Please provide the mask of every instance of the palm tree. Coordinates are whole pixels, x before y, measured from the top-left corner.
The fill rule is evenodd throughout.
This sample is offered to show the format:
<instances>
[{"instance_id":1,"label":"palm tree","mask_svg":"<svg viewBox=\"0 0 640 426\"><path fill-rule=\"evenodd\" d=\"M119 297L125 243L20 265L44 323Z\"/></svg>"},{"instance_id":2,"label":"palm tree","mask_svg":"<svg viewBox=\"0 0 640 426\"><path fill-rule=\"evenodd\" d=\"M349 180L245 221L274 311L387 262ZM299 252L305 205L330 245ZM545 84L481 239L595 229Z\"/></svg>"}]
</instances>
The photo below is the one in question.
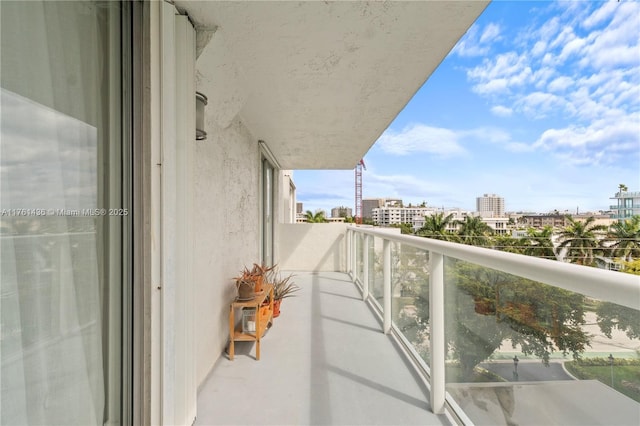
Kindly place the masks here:
<instances>
[{"instance_id":1,"label":"palm tree","mask_svg":"<svg viewBox=\"0 0 640 426\"><path fill-rule=\"evenodd\" d=\"M607 230L607 226L595 224L595 217L589 217L583 222L575 220L568 214L569 225L562 230L559 234L560 242L558 249L568 248L567 256L571 262L583 265L590 266L594 265L594 256L600 249L600 244L598 240L598 234Z\"/></svg>"},{"instance_id":2,"label":"palm tree","mask_svg":"<svg viewBox=\"0 0 640 426\"><path fill-rule=\"evenodd\" d=\"M307 210L305 214L308 223L323 223L327 222L327 221L325 217L325 212L322 210L317 210L314 215L314 213L309 210Z\"/></svg>"},{"instance_id":3,"label":"palm tree","mask_svg":"<svg viewBox=\"0 0 640 426\"><path fill-rule=\"evenodd\" d=\"M522 238L521 241L524 247L524 254L537 257L555 260L556 256L551 239L553 232L553 228L549 226L546 226L540 230L533 228L529 228L527 231L527 236Z\"/></svg>"},{"instance_id":4,"label":"palm tree","mask_svg":"<svg viewBox=\"0 0 640 426\"><path fill-rule=\"evenodd\" d=\"M429 216L425 216L425 223L416 233L417 235L430 238L441 240L451 241L456 239L456 236L447 230L448 225L453 222L453 214L449 214L445 218L444 213L438 213Z\"/></svg>"},{"instance_id":5,"label":"palm tree","mask_svg":"<svg viewBox=\"0 0 640 426\"><path fill-rule=\"evenodd\" d=\"M625 192L628 191L628 187L624 184L619 184L619 193Z\"/></svg>"},{"instance_id":6,"label":"palm tree","mask_svg":"<svg viewBox=\"0 0 640 426\"><path fill-rule=\"evenodd\" d=\"M466 216L464 221L457 221L461 226L458 232L462 242L466 244L478 246L487 246L490 241L489 237L494 231L484 222L483 222L481 217L477 216Z\"/></svg>"},{"instance_id":7,"label":"palm tree","mask_svg":"<svg viewBox=\"0 0 640 426\"><path fill-rule=\"evenodd\" d=\"M615 222L611 227L608 234L608 239L614 243L609 246L612 251L612 255L619 257L626 261L630 261L640 257L640 215L635 215L628 220Z\"/></svg>"},{"instance_id":8,"label":"palm tree","mask_svg":"<svg viewBox=\"0 0 640 426\"><path fill-rule=\"evenodd\" d=\"M393 228L398 228L401 230L401 234L405 234L412 235L414 234L413 228L411 223L401 223L397 224L391 224L390 227Z\"/></svg>"},{"instance_id":9,"label":"palm tree","mask_svg":"<svg viewBox=\"0 0 640 426\"><path fill-rule=\"evenodd\" d=\"M513 237L507 233L503 235L499 235L494 237L494 242L493 248L497 250L514 253L520 254L524 254L521 240Z\"/></svg>"}]
</instances>

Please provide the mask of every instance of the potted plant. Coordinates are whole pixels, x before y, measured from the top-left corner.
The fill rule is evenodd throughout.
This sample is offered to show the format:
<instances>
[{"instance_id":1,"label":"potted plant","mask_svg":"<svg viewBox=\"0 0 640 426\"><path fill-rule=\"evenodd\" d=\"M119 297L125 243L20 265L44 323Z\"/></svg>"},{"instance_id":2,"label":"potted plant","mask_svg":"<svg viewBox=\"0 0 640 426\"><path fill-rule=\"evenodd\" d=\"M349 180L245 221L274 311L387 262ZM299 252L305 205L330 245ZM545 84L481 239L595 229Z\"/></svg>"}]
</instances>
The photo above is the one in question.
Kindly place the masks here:
<instances>
[{"instance_id":1,"label":"potted plant","mask_svg":"<svg viewBox=\"0 0 640 426\"><path fill-rule=\"evenodd\" d=\"M270 267L262 263L261 264L253 263L253 267L249 269L245 266L240 276L235 277L236 283L243 281L250 281L254 283L253 288L254 293L260 293L262 290L262 285L264 281L266 275L275 269L277 265L270 266Z\"/></svg>"},{"instance_id":2,"label":"potted plant","mask_svg":"<svg viewBox=\"0 0 640 426\"><path fill-rule=\"evenodd\" d=\"M291 281L294 276L293 274L284 277L278 272L269 273L268 281L274 285L273 318L280 316L280 306L283 299L289 297L295 296L294 293L301 288Z\"/></svg>"},{"instance_id":3,"label":"potted plant","mask_svg":"<svg viewBox=\"0 0 640 426\"><path fill-rule=\"evenodd\" d=\"M247 279L243 276L235 278L237 292L238 296L237 297L239 301L244 301L253 299L255 296L255 281Z\"/></svg>"}]
</instances>

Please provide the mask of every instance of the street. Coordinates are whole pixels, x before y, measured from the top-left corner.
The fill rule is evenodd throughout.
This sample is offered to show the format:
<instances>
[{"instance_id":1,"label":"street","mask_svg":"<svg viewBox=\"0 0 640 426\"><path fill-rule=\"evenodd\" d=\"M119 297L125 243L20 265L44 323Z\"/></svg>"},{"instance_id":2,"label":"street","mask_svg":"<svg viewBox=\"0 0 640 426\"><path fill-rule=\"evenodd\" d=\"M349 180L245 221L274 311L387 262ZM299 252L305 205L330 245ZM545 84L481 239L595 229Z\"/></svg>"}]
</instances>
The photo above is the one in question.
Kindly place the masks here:
<instances>
[{"instance_id":1,"label":"street","mask_svg":"<svg viewBox=\"0 0 640 426\"><path fill-rule=\"evenodd\" d=\"M479 366L489 371L502 377L508 381L545 381L574 380L564 370L561 362L551 360L547 367L540 360L519 360L517 367L517 377L514 373L514 361L496 361L488 363L481 363Z\"/></svg>"}]
</instances>

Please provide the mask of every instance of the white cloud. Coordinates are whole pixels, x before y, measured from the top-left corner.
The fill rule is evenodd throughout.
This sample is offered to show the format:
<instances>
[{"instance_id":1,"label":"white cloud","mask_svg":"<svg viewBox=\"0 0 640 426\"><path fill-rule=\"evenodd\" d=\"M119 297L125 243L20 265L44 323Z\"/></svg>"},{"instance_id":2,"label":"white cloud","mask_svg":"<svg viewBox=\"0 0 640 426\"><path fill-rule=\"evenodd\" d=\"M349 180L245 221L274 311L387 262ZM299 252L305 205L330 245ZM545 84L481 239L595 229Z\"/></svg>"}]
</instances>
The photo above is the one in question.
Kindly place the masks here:
<instances>
[{"instance_id":1,"label":"white cloud","mask_svg":"<svg viewBox=\"0 0 640 426\"><path fill-rule=\"evenodd\" d=\"M496 116L509 117L520 114L544 124L546 119L554 123L545 130L533 145L511 141L502 144L507 150L520 151L534 148L549 150L566 161L577 164L603 164L626 155L638 155L640 120L637 112L640 108L640 39L638 31L640 24L640 2L581 3L580 7L561 2L548 5L546 20L521 29L515 35L503 31L501 46L504 51L492 57L487 57L467 69L467 78L474 92L494 102L489 111Z\"/></svg>"},{"instance_id":2,"label":"white cloud","mask_svg":"<svg viewBox=\"0 0 640 426\"><path fill-rule=\"evenodd\" d=\"M482 127L476 129L461 131L459 133L461 137L467 139L471 139L475 141L486 142L497 144L504 144L510 142L511 138L509 133L501 129L493 127Z\"/></svg>"},{"instance_id":3,"label":"white cloud","mask_svg":"<svg viewBox=\"0 0 640 426\"><path fill-rule=\"evenodd\" d=\"M451 52L462 57L469 57L486 56L490 51L492 43L501 39L500 32L500 26L491 22L481 31L479 25L473 25L463 37L456 45Z\"/></svg>"},{"instance_id":4,"label":"white cloud","mask_svg":"<svg viewBox=\"0 0 640 426\"><path fill-rule=\"evenodd\" d=\"M500 92L509 92L510 88L522 86L527 83L532 74L532 70L529 65L529 60L526 55L520 55L515 52L509 52L495 56L495 60L484 59L482 64L467 71L468 78L476 83L473 87L474 92L481 94L500 94Z\"/></svg>"},{"instance_id":5,"label":"white cloud","mask_svg":"<svg viewBox=\"0 0 640 426\"><path fill-rule=\"evenodd\" d=\"M566 102L563 98L550 93L540 92L533 92L523 97L517 101L515 105L517 110L523 113L529 117L539 119L547 117L550 114L556 114L566 109Z\"/></svg>"},{"instance_id":6,"label":"white cloud","mask_svg":"<svg viewBox=\"0 0 640 426\"><path fill-rule=\"evenodd\" d=\"M532 56L534 57L538 57L542 55L542 54L546 52L547 44L545 41L540 40L536 42L531 51Z\"/></svg>"},{"instance_id":7,"label":"white cloud","mask_svg":"<svg viewBox=\"0 0 640 426\"><path fill-rule=\"evenodd\" d=\"M544 132L535 143L534 147L552 151L566 162L577 165L600 164L613 164L626 165L637 169L639 159L640 133L640 112L620 118L597 120L585 126L573 125L557 129L550 129Z\"/></svg>"},{"instance_id":8,"label":"white cloud","mask_svg":"<svg viewBox=\"0 0 640 426\"><path fill-rule=\"evenodd\" d=\"M508 88L509 84L507 79L501 78L503 79L493 79L485 82L481 84L476 85L472 88L473 92L483 95L487 95L504 93L508 92Z\"/></svg>"},{"instance_id":9,"label":"white cloud","mask_svg":"<svg viewBox=\"0 0 640 426\"><path fill-rule=\"evenodd\" d=\"M385 152L396 155L406 155L411 153L420 152L428 153L437 156L446 157L458 155L464 155L466 152L463 147L459 144L459 135L454 131L448 129L436 127L432 127L420 124L417 124L406 128L399 132L395 132L389 129L383 133L375 144Z\"/></svg>"},{"instance_id":10,"label":"white cloud","mask_svg":"<svg viewBox=\"0 0 640 426\"><path fill-rule=\"evenodd\" d=\"M527 143L519 142L510 142L505 145L505 149L508 151L517 153L534 151L535 147Z\"/></svg>"},{"instance_id":11,"label":"white cloud","mask_svg":"<svg viewBox=\"0 0 640 426\"><path fill-rule=\"evenodd\" d=\"M615 2L611 1L612 2L606 2L604 6L600 8L595 11L586 19L582 23L583 28L592 28L597 25L610 18L610 16L614 14L616 10L620 5Z\"/></svg>"},{"instance_id":12,"label":"white cloud","mask_svg":"<svg viewBox=\"0 0 640 426\"><path fill-rule=\"evenodd\" d=\"M532 75L531 80L533 84L536 89L541 90L547 85L547 83L556 73L555 69L551 67L542 67L535 70Z\"/></svg>"},{"instance_id":13,"label":"white cloud","mask_svg":"<svg viewBox=\"0 0 640 426\"><path fill-rule=\"evenodd\" d=\"M544 24L543 24L538 33L541 40L546 44L552 40L552 39L558 31L559 27L560 29L559 17L556 16L551 19Z\"/></svg>"},{"instance_id":14,"label":"white cloud","mask_svg":"<svg viewBox=\"0 0 640 426\"><path fill-rule=\"evenodd\" d=\"M549 48L551 49L564 46L575 38L575 35L572 28L568 26L564 26L560 32L553 38L549 44Z\"/></svg>"},{"instance_id":15,"label":"white cloud","mask_svg":"<svg viewBox=\"0 0 640 426\"><path fill-rule=\"evenodd\" d=\"M564 62L568 59L573 55L578 55L586 44L587 40L577 37L567 42L562 49L558 58L560 62Z\"/></svg>"},{"instance_id":16,"label":"white cloud","mask_svg":"<svg viewBox=\"0 0 640 426\"><path fill-rule=\"evenodd\" d=\"M491 111L494 115L502 117L507 117L512 116L513 112L513 109L504 106L498 105L491 107Z\"/></svg>"},{"instance_id":17,"label":"white cloud","mask_svg":"<svg viewBox=\"0 0 640 426\"><path fill-rule=\"evenodd\" d=\"M500 38L500 28L497 24L491 23L487 25L487 26L480 37L479 43L487 43L495 41Z\"/></svg>"},{"instance_id":18,"label":"white cloud","mask_svg":"<svg viewBox=\"0 0 640 426\"><path fill-rule=\"evenodd\" d=\"M547 87L551 92L563 92L570 88L574 84L573 79L567 76L560 76L549 83Z\"/></svg>"}]
</instances>

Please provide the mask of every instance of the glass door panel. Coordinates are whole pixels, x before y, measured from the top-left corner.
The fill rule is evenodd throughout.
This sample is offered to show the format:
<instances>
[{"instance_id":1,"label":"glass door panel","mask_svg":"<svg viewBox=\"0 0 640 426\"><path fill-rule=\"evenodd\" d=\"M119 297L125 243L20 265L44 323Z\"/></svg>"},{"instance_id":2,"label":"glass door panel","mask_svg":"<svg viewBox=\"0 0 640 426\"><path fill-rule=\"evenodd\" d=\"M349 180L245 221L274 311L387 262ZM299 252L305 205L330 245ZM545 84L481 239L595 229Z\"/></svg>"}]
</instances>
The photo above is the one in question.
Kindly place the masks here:
<instances>
[{"instance_id":1,"label":"glass door panel","mask_svg":"<svg viewBox=\"0 0 640 426\"><path fill-rule=\"evenodd\" d=\"M1 381L0 424L71 424L96 425L121 423L123 291L123 222L129 218L124 200L128 193L122 177L123 161L121 37L122 30L120 3L83 1L65 2L0 2L1 27L0 208L0 311L2 326L0 345Z\"/></svg>"},{"instance_id":2,"label":"glass door panel","mask_svg":"<svg viewBox=\"0 0 640 426\"><path fill-rule=\"evenodd\" d=\"M262 191L262 211L263 215L262 222L262 228L263 232L262 239L263 244L262 251L262 262L268 265L273 265L273 217L274 213L273 204L274 190L273 186L274 172L274 168L268 160L263 158L262 163L263 176L262 179L263 186Z\"/></svg>"}]
</instances>

